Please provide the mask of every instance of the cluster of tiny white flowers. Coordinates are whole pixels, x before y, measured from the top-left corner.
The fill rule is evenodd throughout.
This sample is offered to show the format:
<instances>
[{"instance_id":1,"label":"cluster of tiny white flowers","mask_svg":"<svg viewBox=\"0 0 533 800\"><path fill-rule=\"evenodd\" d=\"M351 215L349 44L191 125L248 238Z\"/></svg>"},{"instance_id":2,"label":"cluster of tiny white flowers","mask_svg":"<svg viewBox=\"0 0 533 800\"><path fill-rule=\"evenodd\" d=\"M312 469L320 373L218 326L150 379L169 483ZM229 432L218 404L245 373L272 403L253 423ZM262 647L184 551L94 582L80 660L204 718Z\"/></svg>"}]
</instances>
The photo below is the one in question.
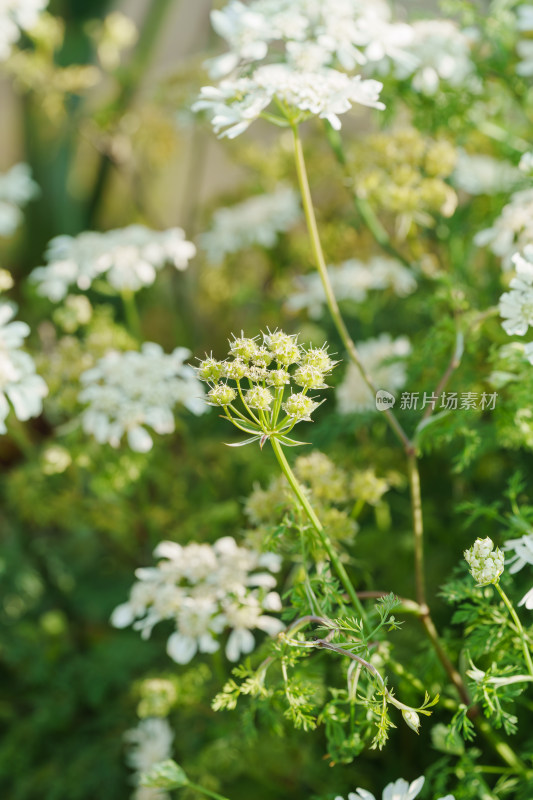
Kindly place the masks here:
<instances>
[{"instance_id":1,"label":"cluster of tiny white flowers","mask_svg":"<svg viewBox=\"0 0 533 800\"><path fill-rule=\"evenodd\" d=\"M280 234L290 229L301 216L301 212L298 194L291 187L281 186L272 193L255 196L231 207L221 208L214 213L210 230L200 235L199 242L211 263L220 263L226 255L255 245L270 248L275 245Z\"/></svg>"},{"instance_id":2,"label":"cluster of tiny white flowers","mask_svg":"<svg viewBox=\"0 0 533 800\"><path fill-rule=\"evenodd\" d=\"M8 236L12 235L22 220L21 210L27 203L39 194L39 186L32 180L30 167L24 163L18 163L7 172L0 175L0 236ZM0 32L2 23L0 11Z\"/></svg>"},{"instance_id":3,"label":"cluster of tiny white flowers","mask_svg":"<svg viewBox=\"0 0 533 800\"><path fill-rule=\"evenodd\" d=\"M516 252L512 259L516 269L516 275L510 280L510 291L503 293L499 302L499 308L500 314L503 319L502 326L508 335L516 335L523 336L533 324L533 245L525 247L524 254L528 259ZM525 344L524 356L533 364L533 344Z\"/></svg>"},{"instance_id":4,"label":"cluster of tiny white flowers","mask_svg":"<svg viewBox=\"0 0 533 800\"><path fill-rule=\"evenodd\" d=\"M394 782L387 785L383 791L382 800L414 800L419 794L424 784L425 780L424 775L409 783L401 778ZM348 793L348 800L376 800L375 796L370 792L361 788L357 788L355 792ZM449 794L438 800L454 800L453 795ZM344 800L339 795L335 800Z\"/></svg>"},{"instance_id":5,"label":"cluster of tiny white flowers","mask_svg":"<svg viewBox=\"0 0 533 800\"><path fill-rule=\"evenodd\" d=\"M513 256L517 250L521 251L529 244L533 244L533 189L526 189L514 193L511 197L510 201L503 209L500 215L494 222L492 226L477 233L474 239L475 244L479 246L489 245L493 253L502 259L502 266L505 271L512 268Z\"/></svg>"},{"instance_id":6,"label":"cluster of tiny white flowers","mask_svg":"<svg viewBox=\"0 0 533 800\"><path fill-rule=\"evenodd\" d=\"M47 265L34 269L30 278L38 284L38 292L56 303L63 299L73 284L82 290L88 290L96 278L103 276L114 289L136 291L153 283L159 270L167 263L173 264L178 270L185 270L196 252L195 245L186 240L183 229L173 228L162 232L153 230L141 225L131 225L125 228L108 231L103 233L87 231L75 236L61 235L51 240L46 253Z\"/></svg>"},{"instance_id":7,"label":"cluster of tiny white flowers","mask_svg":"<svg viewBox=\"0 0 533 800\"><path fill-rule=\"evenodd\" d=\"M128 764L135 772L133 777L135 784L139 783L142 775L150 770L154 765L171 757L174 734L166 719L159 717L147 717L139 722L136 728L126 731L124 738L128 746L126 758ZM132 800L170 800L170 795L165 791L138 786L132 795Z\"/></svg>"},{"instance_id":8,"label":"cluster of tiny white flowers","mask_svg":"<svg viewBox=\"0 0 533 800\"><path fill-rule=\"evenodd\" d=\"M379 337L356 344L357 349L361 363L374 384L380 388L392 392L403 387L406 380L406 372L405 365L397 359L402 359L409 355L411 349L409 341L405 336L393 340L389 334L383 333ZM350 363L348 367L343 381L337 389L338 412L347 414L375 409L375 398L362 377L360 372L354 364Z\"/></svg>"},{"instance_id":9,"label":"cluster of tiny white flowers","mask_svg":"<svg viewBox=\"0 0 533 800\"><path fill-rule=\"evenodd\" d=\"M494 548L494 544L489 536L484 539L478 538L472 547L468 550L464 552L465 559L469 565L471 574L477 584L481 586L497 582L504 569L504 555L498 547Z\"/></svg>"},{"instance_id":10,"label":"cluster of tiny white flowers","mask_svg":"<svg viewBox=\"0 0 533 800\"><path fill-rule=\"evenodd\" d=\"M227 629L231 629L225 648L226 657L235 663L242 654L251 652L256 645L251 629L258 629L276 636L284 627L280 620L263 612L281 610L281 599L273 590L277 582L272 574L280 569L280 557L272 553L260 554L250 549L238 546L232 537L223 537L212 545L193 543L183 546L170 541L161 542L153 552L156 557L162 559L156 567L139 569L135 573L138 580L132 587L129 601L117 607L110 620L115 627L122 628L131 625L145 638L149 637L153 628L159 621L169 619L175 622L176 630L168 639L167 652L174 661L181 664L189 663L196 653L213 653L221 647L216 637Z\"/></svg>"},{"instance_id":11,"label":"cluster of tiny white flowers","mask_svg":"<svg viewBox=\"0 0 533 800\"><path fill-rule=\"evenodd\" d=\"M12 45L19 40L21 31L30 30L36 25L40 13L48 6L48 0L2 0L0 7L0 61L5 61L10 55Z\"/></svg>"},{"instance_id":12,"label":"cluster of tiny white flowers","mask_svg":"<svg viewBox=\"0 0 533 800\"><path fill-rule=\"evenodd\" d=\"M119 447L121 437L126 433L129 446L137 452L147 452L153 445L152 438L144 426L150 427L159 434L173 433L175 427L173 409L176 404L182 404L197 416L204 412L203 387L197 379L193 368L183 363L191 355L187 348L177 348L170 354L166 354L158 344L145 341L140 352L132 351L125 352L109 351L93 368L82 373L80 380L85 387L79 394L80 402L90 404L82 414L82 425L85 432L93 434L99 443L107 442L114 447Z\"/></svg>"},{"instance_id":13,"label":"cluster of tiny white flowers","mask_svg":"<svg viewBox=\"0 0 533 800\"><path fill-rule=\"evenodd\" d=\"M49 392L43 379L36 374L35 365L31 356L20 349L24 339L29 335L30 330L27 324L21 321L12 321L16 308L10 303L0 302L0 434L4 434L7 430L5 422L10 410L9 401L13 407L15 415L20 421L25 421L40 414L42 410L42 400Z\"/></svg>"},{"instance_id":14,"label":"cluster of tiny white flowers","mask_svg":"<svg viewBox=\"0 0 533 800\"><path fill-rule=\"evenodd\" d=\"M490 195L511 190L520 181L521 175L520 171L509 162L494 158L488 155L468 153L460 147L457 152L457 163L451 179L455 187L471 195Z\"/></svg>"},{"instance_id":15,"label":"cluster of tiny white flowers","mask_svg":"<svg viewBox=\"0 0 533 800\"><path fill-rule=\"evenodd\" d=\"M335 295L338 301L363 302L367 297L369 290L384 290L390 288L399 296L407 296L416 289L417 283L412 273L398 261L387 257L375 256L367 264L355 259L350 259L337 266L328 267L329 278ZM311 318L320 318L326 299L322 282L317 272L297 278L298 290L289 296L286 303L287 309L294 312L305 308Z\"/></svg>"},{"instance_id":16,"label":"cluster of tiny white flowers","mask_svg":"<svg viewBox=\"0 0 533 800\"><path fill-rule=\"evenodd\" d=\"M521 61L517 64L516 69L517 74L526 77L533 75L533 41L529 38L519 39L516 45L516 49ZM519 5L516 9L517 16L516 23L516 27L519 32L528 34L533 31L533 6L529 5Z\"/></svg>"},{"instance_id":17,"label":"cluster of tiny white flowers","mask_svg":"<svg viewBox=\"0 0 533 800\"><path fill-rule=\"evenodd\" d=\"M523 535L518 539L512 539L507 541L504 545L504 550L512 554L512 556L506 560L510 573L513 574L519 571L528 564L533 566L533 533ZM526 594L518 604L518 606L524 606L529 610L533 610L533 587Z\"/></svg>"}]
</instances>

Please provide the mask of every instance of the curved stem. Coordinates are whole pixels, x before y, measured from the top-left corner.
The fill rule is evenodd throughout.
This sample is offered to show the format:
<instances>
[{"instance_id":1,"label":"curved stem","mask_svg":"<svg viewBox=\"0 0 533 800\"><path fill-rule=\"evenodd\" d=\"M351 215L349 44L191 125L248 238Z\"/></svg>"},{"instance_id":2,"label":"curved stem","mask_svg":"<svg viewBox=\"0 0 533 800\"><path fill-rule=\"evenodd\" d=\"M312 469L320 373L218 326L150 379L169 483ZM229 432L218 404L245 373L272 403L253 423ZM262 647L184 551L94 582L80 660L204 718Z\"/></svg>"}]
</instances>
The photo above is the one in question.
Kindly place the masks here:
<instances>
[{"instance_id":1,"label":"curved stem","mask_svg":"<svg viewBox=\"0 0 533 800\"><path fill-rule=\"evenodd\" d=\"M286 458L281 444L273 437L271 443L278 462L294 493L316 531L340 580L354 607L365 621L366 615L353 585L328 536L293 472Z\"/></svg>"},{"instance_id":2,"label":"curved stem","mask_svg":"<svg viewBox=\"0 0 533 800\"><path fill-rule=\"evenodd\" d=\"M364 381L374 396L376 395L376 388L360 359L357 349L347 329L341 314L329 277L322 248L309 184L298 126L295 123L292 127L294 139L296 169L301 193L303 206L314 258L322 283L326 297L327 304L333 320L343 344L351 359L359 370ZM406 450L412 448L411 442L400 424L390 409L386 408L383 412L391 428Z\"/></svg>"},{"instance_id":3,"label":"curved stem","mask_svg":"<svg viewBox=\"0 0 533 800\"><path fill-rule=\"evenodd\" d=\"M521 641L524 655L529 674L533 677L533 664L527 641L526 635L520 620L512 604L498 582L494 584L509 612L518 631Z\"/></svg>"},{"instance_id":4,"label":"curved stem","mask_svg":"<svg viewBox=\"0 0 533 800\"><path fill-rule=\"evenodd\" d=\"M186 786L191 788L209 797L214 798L214 800L227 800L229 799L217 793L212 791L192 782L188 781Z\"/></svg>"}]
</instances>

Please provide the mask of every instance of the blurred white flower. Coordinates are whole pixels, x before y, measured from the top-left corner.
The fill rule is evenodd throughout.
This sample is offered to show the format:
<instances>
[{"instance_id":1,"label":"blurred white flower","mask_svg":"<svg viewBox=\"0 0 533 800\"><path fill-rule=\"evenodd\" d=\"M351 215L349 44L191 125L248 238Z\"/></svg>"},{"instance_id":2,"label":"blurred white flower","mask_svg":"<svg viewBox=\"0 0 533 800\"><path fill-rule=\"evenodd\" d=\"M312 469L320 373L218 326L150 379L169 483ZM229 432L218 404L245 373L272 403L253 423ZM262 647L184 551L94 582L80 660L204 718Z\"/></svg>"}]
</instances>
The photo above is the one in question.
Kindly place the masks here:
<instances>
[{"instance_id":1,"label":"blurred white flower","mask_svg":"<svg viewBox=\"0 0 533 800\"><path fill-rule=\"evenodd\" d=\"M414 800L419 794L424 784L425 780L424 775L409 783L401 778L394 782L387 785L383 791L382 800ZM348 800L376 800L375 796L370 792L361 788L357 788L355 792L348 793ZM447 795L446 797L440 798L440 800L454 800L453 795ZM335 800L344 800L340 797L336 797Z\"/></svg>"},{"instance_id":2,"label":"blurred white flower","mask_svg":"<svg viewBox=\"0 0 533 800\"><path fill-rule=\"evenodd\" d=\"M470 154L459 147L457 163L451 179L454 186L472 195L478 195L485 194L489 195L508 191L513 188L522 177L519 170L510 163L482 154Z\"/></svg>"},{"instance_id":3,"label":"blurred white flower","mask_svg":"<svg viewBox=\"0 0 533 800\"><path fill-rule=\"evenodd\" d=\"M98 442L118 447L122 437L126 432L129 445L136 452L145 452L151 449L153 442L146 426L161 434L172 433L175 427L173 411L175 404L183 404L188 410L197 415L205 413L204 390L193 368L183 363L191 355L187 348L177 348L170 354L166 354L158 344L145 341L140 352L132 351L125 352L109 351L93 368L82 373L80 380L85 387L79 394L80 402L90 404L82 414L82 425L85 432L93 434Z\"/></svg>"},{"instance_id":4,"label":"blurred white flower","mask_svg":"<svg viewBox=\"0 0 533 800\"><path fill-rule=\"evenodd\" d=\"M9 56L11 52L11 46L16 43L19 39L21 31L30 30L36 25L39 15L48 5L48 0L3 0L0 4L0 61L6 60Z\"/></svg>"},{"instance_id":5,"label":"blurred white flower","mask_svg":"<svg viewBox=\"0 0 533 800\"><path fill-rule=\"evenodd\" d=\"M75 237L64 235L52 239L46 252L47 265L34 269L30 276L38 285L38 292L55 302L63 299L73 283L81 290L87 290L98 276L104 276L114 289L136 291L153 283L159 270L167 263L173 264L178 270L184 270L197 251L193 243L186 241L183 229L175 228L164 231L155 231L141 225L131 225L125 228L108 231L104 233L86 231Z\"/></svg>"},{"instance_id":6,"label":"blurred white flower","mask_svg":"<svg viewBox=\"0 0 533 800\"><path fill-rule=\"evenodd\" d=\"M474 239L475 244L479 246L489 245L493 253L502 259L502 268L507 271L513 267L513 256L517 250L522 250L529 244L533 244L533 189L526 189L514 193L511 197L510 201L503 209L500 215L494 222L492 226L477 233Z\"/></svg>"},{"instance_id":7,"label":"blurred white flower","mask_svg":"<svg viewBox=\"0 0 533 800\"><path fill-rule=\"evenodd\" d=\"M42 411L42 399L47 395L48 390L43 378L36 374L35 365L31 356L20 349L24 339L29 335L30 330L26 323L19 321L11 321L17 309L12 304L0 301L0 435L7 432L5 421L9 413L11 403L16 417L21 421L25 421L32 417L38 416Z\"/></svg>"},{"instance_id":8,"label":"blurred white flower","mask_svg":"<svg viewBox=\"0 0 533 800\"><path fill-rule=\"evenodd\" d=\"M142 774L150 770L154 765L171 757L174 734L166 719L159 717L148 717L141 720L136 728L130 729L123 735L128 746L126 760L135 773L133 777L135 783L139 782ZM160 789L153 789L139 786L132 795L132 800L170 800L170 794Z\"/></svg>"},{"instance_id":9,"label":"blurred white flower","mask_svg":"<svg viewBox=\"0 0 533 800\"><path fill-rule=\"evenodd\" d=\"M271 249L276 244L279 234L289 230L301 216L299 196L290 186L280 186L274 192L251 197L243 202L227 208L221 208L215 211L210 230L200 235L199 240L201 247L205 250L209 261L215 263L222 261L225 255L256 245Z\"/></svg>"},{"instance_id":10,"label":"blurred white flower","mask_svg":"<svg viewBox=\"0 0 533 800\"><path fill-rule=\"evenodd\" d=\"M505 542L503 549L508 553L512 553L512 556L506 559L506 563L509 567L509 573L513 574L519 571L527 564L533 565L533 533L523 535L523 536L517 539L512 539Z\"/></svg>"},{"instance_id":11,"label":"blurred white flower","mask_svg":"<svg viewBox=\"0 0 533 800\"><path fill-rule=\"evenodd\" d=\"M367 263L352 258L337 266L328 266L328 272L334 293L338 301L349 300L355 302L363 302L366 298L369 290L382 290L390 288L399 296L405 296L412 293L416 288L417 284L413 274L399 262L387 257L375 256ZM289 296L286 302L287 309L291 311L306 309L311 317L316 319L321 316L326 299L321 279L318 273L314 272L296 279L296 284L299 288Z\"/></svg>"},{"instance_id":12,"label":"blurred white flower","mask_svg":"<svg viewBox=\"0 0 533 800\"><path fill-rule=\"evenodd\" d=\"M528 258L516 253L512 258L517 274L510 280L510 291L503 293L500 298L499 305L500 315L503 319L502 326L508 335L525 335L529 327L533 327L533 263L529 259L533 259L533 246L531 245L525 248L524 253ZM530 355L526 351L526 356Z\"/></svg>"},{"instance_id":13,"label":"blurred white flower","mask_svg":"<svg viewBox=\"0 0 533 800\"><path fill-rule=\"evenodd\" d=\"M403 387L406 379L406 372L405 365L398 359L404 359L411 351L409 340L405 336L393 340L389 334L384 333L377 338L372 339L356 344L360 359L366 371L377 388L392 392ZM343 381L337 390L337 402L339 412L347 414L375 409L375 399L356 366L349 362Z\"/></svg>"},{"instance_id":14,"label":"blurred white flower","mask_svg":"<svg viewBox=\"0 0 533 800\"><path fill-rule=\"evenodd\" d=\"M37 184L32 180L30 167L24 163L18 163L7 172L0 175L0 236L8 236L12 235L22 220L21 210L27 203L38 195L40 190ZM0 8L0 37L2 23L1 12Z\"/></svg>"},{"instance_id":15,"label":"blurred white flower","mask_svg":"<svg viewBox=\"0 0 533 800\"><path fill-rule=\"evenodd\" d=\"M133 585L128 602L119 605L112 614L111 621L114 626L121 628L132 624L146 639L155 624L164 619L173 619L177 630L169 636L166 651L175 662L182 664L189 663L197 652L212 653L220 648L218 637L225 629L231 629L225 652L229 660L237 661L242 653L250 653L256 643L250 630L257 629L276 636L284 627L280 621L264 612L281 610L281 599L273 590L277 582L271 573L280 570L280 558L273 553L261 554L237 545L233 537L223 537L212 545L192 543L185 546L172 542L160 542L153 554L162 559L156 567L136 570L138 581Z\"/></svg>"}]
</instances>

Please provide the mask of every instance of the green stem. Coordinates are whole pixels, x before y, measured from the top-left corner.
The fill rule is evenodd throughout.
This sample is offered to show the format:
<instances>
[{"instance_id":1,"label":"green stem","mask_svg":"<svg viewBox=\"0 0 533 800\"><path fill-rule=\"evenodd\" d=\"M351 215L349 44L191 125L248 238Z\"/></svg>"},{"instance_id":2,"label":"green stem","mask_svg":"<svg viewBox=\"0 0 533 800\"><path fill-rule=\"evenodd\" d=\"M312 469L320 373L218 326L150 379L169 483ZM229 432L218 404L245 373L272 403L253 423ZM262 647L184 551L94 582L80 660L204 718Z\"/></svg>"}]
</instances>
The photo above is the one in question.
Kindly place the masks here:
<instances>
[{"instance_id":1,"label":"green stem","mask_svg":"<svg viewBox=\"0 0 533 800\"><path fill-rule=\"evenodd\" d=\"M228 798L221 795L192 782L188 781L186 786L191 788L203 794L216 800L228 800Z\"/></svg>"},{"instance_id":2,"label":"green stem","mask_svg":"<svg viewBox=\"0 0 533 800\"><path fill-rule=\"evenodd\" d=\"M327 554L336 571L338 576L354 607L365 621L367 617L353 585L328 536L293 472L286 458L281 445L275 438L271 438L271 444L279 464L293 491L316 531Z\"/></svg>"},{"instance_id":3,"label":"green stem","mask_svg":"<svg viewBox=\"0 0 533 800\"><path fill-rule=\"evenodd\" d=\"M492 728L485 718L479 715L472 720L478 730L502 760L512 768L514 772L523 776L528 772L526 766L507 743L501 740L498 735L494 732Z\"/></svg>"},{"instance_id":4,"label":"green stem","mask_svg":"<svg viewBox=\"0 0 533 800\"><path fill-rule=\"evenodd\" d=\"M376 395L376 388L362 363L355 345L347 329L341 314L329 277L322 248L309 184L298 126L295 123L292 127L294 139L295 158L296 168L305 216L315 263L319 273L325 293L327 304L336 328L347 352L352 360L359 370L364 381L374 396ZM390 426L406 450L411 447L411 443L399 422L388 407L383 412Z\"/></svg>"},{"instance_id":5,"label":"green stem","mask_svg":"<svg viewBox=\"0 0 533 800\"><path fill-rule=\"evenodd\" d=\"M520 620L512 604L498 582L494 584L509 612L513 620L518 631L522 643L522 647L529 674L533 676L533 664L527 641L526 635Z\"/></svg>"},{"instance_id":6,"label":"green stem","mask_svg":"<svg viewBox=\"0 0 533 800\"><path fill-rule=\"evenodd\" d=\"M134 293L132 290L124 289L120 293L124 308L127 324L130 332L136 339L141 340L142 338L140 320Z\"/></svg>"}]
</instances>

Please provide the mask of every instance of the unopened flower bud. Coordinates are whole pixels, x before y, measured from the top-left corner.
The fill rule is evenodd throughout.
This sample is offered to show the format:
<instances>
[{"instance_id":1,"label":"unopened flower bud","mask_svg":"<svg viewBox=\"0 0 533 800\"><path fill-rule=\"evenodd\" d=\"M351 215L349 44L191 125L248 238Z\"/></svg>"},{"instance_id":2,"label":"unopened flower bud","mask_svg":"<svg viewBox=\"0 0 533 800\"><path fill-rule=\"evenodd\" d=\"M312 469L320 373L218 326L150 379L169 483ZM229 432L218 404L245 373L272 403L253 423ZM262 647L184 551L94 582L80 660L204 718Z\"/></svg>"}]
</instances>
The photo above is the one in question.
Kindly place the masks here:
<instances>
[{"instance_id":1,"label":"unopened flower bud","mask_svg":"<svg viewBox=\"0 0 533 800\"><path fill-rule=\"evenodd\" d=\"M324 348L312 348L307 351L302 361L302 365L307 365L316 369L324 373L329 372L334 367L337 362L334 362L329 356Z\"/></svg>"},{"instance_id":2,"label":"unopened flower bud","mask_svg":"<svg viewBox=\"0 0 533 800\"><path fill-rule=\"evenodd\" d=\"M269 384L275 387L280 387L290 383L290 373L283 369L279 369L277 370L272 370L268 372L268 380Z\"/></svg>"},{"instance_id":3,"label":"unopened flower bud","mask_svg":"<svg viewBox=\"0 0 533 800\"><path fill-rule=\"evenodd\" d=\"M233 388L226 384L219 384L209 391L207 397L207 402L211 405L226 406L233 402L237 395L236 391Z\"/></svg>"},{"instance_id":4,"label":"unopened flower bud","mask_svg":"<svg viewBox=\"0 0 533 800\"><path fill-rule=\"evenodd\" d=\"M258 349L255 339L247 338L235 338L233 342L230 342L230 350L231 354L244 360L247 361L251 360L253 356L257 353Z\"/></svg>"},{"instance_id":5,"label":"unopened flower bud","mask_svg":"<svg viewBox=\"0 0 533 800\"><path fill-rule=\"evenodd\" d=\"M218 361L211 357L209 357L202 361L197 369L197 373L200 380L207 381L215 383L223 376L225 367L223 362Z\"/></svg>"},{"instance_id":6,"label":"unopened flower bud","mask_svg":"<svg viewBox=\"0 0 533 800\"><path fill-rule=\"evenodd\" d=\"M324 377L321 371L310 365L302 365L296 369L293 376L296 384L307 389L313 389L328 388L324 382Z\"/></svg>"},{"instance_id":7,"label":"unopened flower bud","mask_svg":"<svg viewBox=\"0 0 533 800\"><path fill-rule=\"evenodd\" d=\"M265 337L265 342L271 353L278 363L283 365L288 366L299 361L301 357L301 351L296 342L296 337L285 333L281 331L277 331Z\"/></svg>"},{"instance_id":8,"label":"unopened flower bud","mask_svg":"<svg viewBox=\"0 0 533 800\"><path fill-rule=\"evenodd\" d=\"M258 350L252 355L252 360L253 364L259 367L268 367L272 361L273 357L269 350L263 346L256 349Z\"/></svg>"},{"instance_id":9,"label":"unopened flower bud","mask_svg":"<svg viewBox=\"0 0 533 800\"><path fill-rule=\"evenodd\" d=\"M169 790L184 787L190 782L184 770L173 760L170 759L156 764L148 771L142 774L140 781L141 786L157 788Z\"/></svg>"},{"instance_id":10,"label":"unopened flower bud","mask_svg":"<svg viewBox=\"0 0 533 800\"><path fill-rule=\"evenodd\" d=\"M241 358L237 358L232 361L228 361L224 363L224 373L225 377L234 380L240 380L247 375L248 367L246 363Z\"/></svg>"},{"instance_id":11,"label":"unopened flower bud","mask_svg":"<svg viewBox=\"0 0 533 800\"><path fill-rule=\"evenodd\" d=\"M269 390L260 386L255 386L247 392L245 398L248 405L253 408L263 410L267 410L274 399L273 396Z\"/></svg>"},{"instance_id":12,"label":"unopened flower bud","mask_svg":"<svg viewBox=\"0 0 533 800\"><path fill-rule=\"evenodd\" d=\"M470 567L470 571L479 586L486 585L497 582L504 569L504 554L497 548L494 549L494 544L490 538L486 537L485 539L478 538L472 547L468 550L464 552L464 556Z\"/></svg>"},{"instance_id":13,"label":"unopened flower bud","mask_svg":"<svg viewBox=\"0 0 533 800\"><path fill-rule=\"evenodd\" d=\"M419 732L420 724L420 720L419 716L417 712L411 709L407 710L403 708L402 715L404 720L409 727L417 733Z\"/></svg>"},{"instance_id":14,"label":"unopened flower bud","mask_svg":"<svg viewBox=\"0 0 533 800\"><path fill-rule=\"evenodd\" d=\"M298 420L304 420L311 421L311 414L319 404L302 393L296 393L291 395L283 405L282 407L288 416L296 418Z\"/></svg>"}]
</instances>

